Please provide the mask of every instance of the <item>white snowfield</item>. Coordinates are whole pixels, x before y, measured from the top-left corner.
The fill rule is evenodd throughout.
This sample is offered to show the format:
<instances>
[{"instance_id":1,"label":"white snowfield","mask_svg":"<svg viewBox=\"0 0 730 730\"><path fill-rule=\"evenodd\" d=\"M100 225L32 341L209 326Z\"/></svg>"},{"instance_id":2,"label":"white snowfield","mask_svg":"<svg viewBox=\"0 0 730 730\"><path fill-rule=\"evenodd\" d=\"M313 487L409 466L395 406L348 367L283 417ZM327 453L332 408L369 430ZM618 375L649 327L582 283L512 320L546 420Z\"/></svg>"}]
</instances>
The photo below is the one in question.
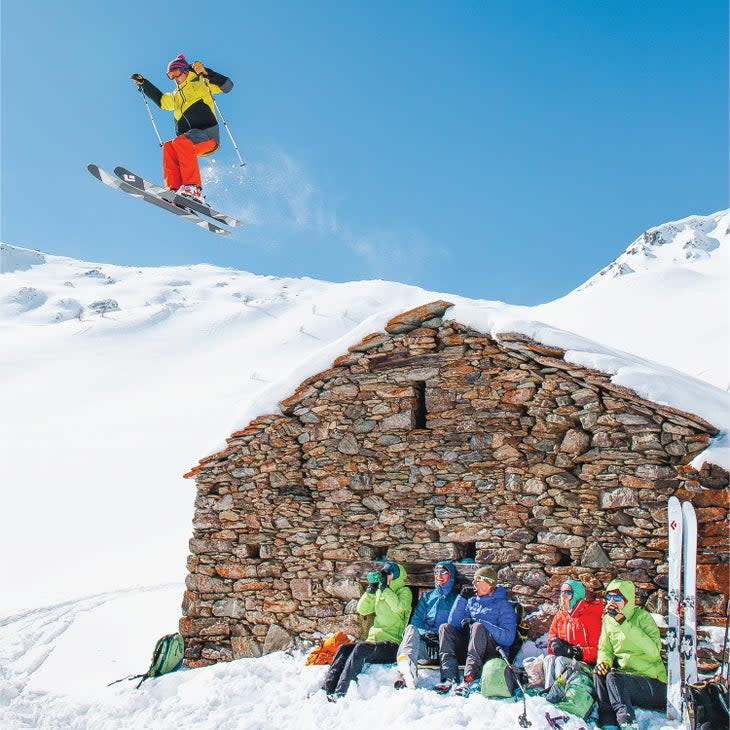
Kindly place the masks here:
<instances>
[{"instance_id":1,"label":"white snowfield","mask_svg":"<svg viewBox=\"0 0 730 730\"><path fill-rule=\"evenodd\" d=\"M513 330L566 349L569 360L614 374L612 379L646 397L697 414L722 430L701 458L727 467L730 421L728 335L728 277L730 212L710 216L690 218L649 231L633 256L632 273L600 276L563 298L538 307L522 307L428 291L394 282L367 281L336 284L308 279L281 279L203 265L146 269L85 262L0 244L0 380L2 384L0 442L4 509L0 518L0 552L4 557L0 617L0 728L234 728L369 727L380 721L394 727L514 727L522 706L506 702L440 697L428 691L394 692L390 668L372 667L342 703L330 704L318 693L307 699L322 670L303 667L301 657L282 654L170 675L135 689L130 681L106 689L108 681L146 669L156 638L177 629L195 486L180 475L218 446L235 427L274 408L306 377L326 367L353 342L382 327L392 315L440 297L456 303L446 315L493 335ZM536 728L544 727L545 701L529 698L528 712ZM642 728L671 727L657 714L643 713Z\"/></svg>"}]
</instances>

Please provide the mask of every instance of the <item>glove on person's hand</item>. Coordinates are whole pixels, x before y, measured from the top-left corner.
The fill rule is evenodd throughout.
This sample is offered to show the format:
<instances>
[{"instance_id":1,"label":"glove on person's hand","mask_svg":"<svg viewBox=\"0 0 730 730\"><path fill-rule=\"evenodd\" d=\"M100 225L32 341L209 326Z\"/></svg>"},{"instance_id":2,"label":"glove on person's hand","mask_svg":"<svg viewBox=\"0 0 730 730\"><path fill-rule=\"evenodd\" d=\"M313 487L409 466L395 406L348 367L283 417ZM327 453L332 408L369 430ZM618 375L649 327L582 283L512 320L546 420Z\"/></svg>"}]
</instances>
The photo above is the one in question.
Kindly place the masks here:
<instances>
[{"instance_id":1,"label":"glove on person's hand","mask_svg":"<svg viewBox=\"0 0 730 730\"><path fill-rule=\"evenodd\" d=\"M381 575L379 571L372 571L367 574L367 580L369 584L373 584L378 585L381 581Z\"/></svg>"},{"instance_id":2,"label":"glove on person's hand","mask_svg":"<svg viewBox=\"0 0 730 730\"><path fill-rule=\"evenodd\" d=\"M472 597L476 596L476 592L472 586L468 585L462 588L460 592L460 596L467 600Z\"/></svg>"},{"instance_id":3,"label":"glove on person's hand","mask_svg":"<svg viewBox=\"0 0 730 730\"><path fill-rule=\"evenodd\" d=\"M365 590L366 593L375 594L381 585L378 583L368 583L368 584Z\"/></svg>"},{"instance_id":4,"label":"glove on person's hand","mask_svg":"<svg viewBox=\"0 0 730 730\"><path fill-rule=\"evenodd\" d=\"M594 670L594 673L599 676L605 676L610 670L609 664L605 662L600 662L602 663L597 664Z\"/></svg>"},{"instance_id":5,"label":"glove on person's hand","mask_svg":"<svg viewBox=\"0 0 730 730\"><path fill-rule=\"evenodd\" d=\"M563 656L581 661L583 656L582 650L580 646L573 645L555 636L550 642L550 649L555 656Z\"/></svg>"},{"instance_id":6,"label":"glove on person's hand","mask_svg":"<svg viewBox=\"0 0 730 730\"><path fill-rule=\"evenodd\" d=\"M570 656L570 651L571 645L567 642L557 637L555 637L550 640L549 645L550 650L554 655L559 656L563 656L567 657Z\"/></svg>"},{"instance_id":7,"label":"glove on person's hand","mask_svg":"<svg viewBox=\"0 0 730 730\"><path fill-rule=\"evenodd\" d=\"M439 636L438 632L428 631L422 635L423 640L428 643L434 643L438 644L439 640Z\"/></svg>"},{"instance_id":8,"label":"glove on person's hand","mask_svg":"<svg viewBox=\"0 0 730 730\"><path fill-rule=\"evenodd\" d=\"M471 625L475 623L475 620L472 618L466 618L462 620L461 624L461 628L466 631L470 630Z\"/></svg>"},{"instance_id":9,"label":"glove on person's hand","mask_svg":"<svg viewBox=\"0 0 730 730\"><path fill-rule=\"evenodd\" d=\"M207 70L202 62L196 59L191 65L192 70L198 75L207 75Z\"/></svg>"},{"instance_id":10,"label":"glove on person's hand","mask_svg":"<svg viewBox=\"0 0 730 730\"><path fill-rule=\"evenodd\" d=\"M142 75L138 73L132 73L130 77L133 81L139 85L143 83L144 79Z\"/></svg>"}]
</instances>

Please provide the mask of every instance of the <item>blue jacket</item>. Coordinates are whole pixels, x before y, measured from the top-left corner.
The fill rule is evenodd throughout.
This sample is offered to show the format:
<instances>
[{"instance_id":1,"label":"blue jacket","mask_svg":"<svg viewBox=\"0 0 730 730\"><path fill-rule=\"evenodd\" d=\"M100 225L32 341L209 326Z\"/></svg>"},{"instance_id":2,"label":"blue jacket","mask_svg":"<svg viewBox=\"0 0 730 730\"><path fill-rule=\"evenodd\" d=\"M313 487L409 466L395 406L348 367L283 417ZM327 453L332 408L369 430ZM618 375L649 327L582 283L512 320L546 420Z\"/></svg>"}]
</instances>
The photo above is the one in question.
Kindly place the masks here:
<instances>
[{"instance_id":1,"label":"blue jacket","mask_svg":"<svg viewBox=\"0 0 730 730\"><path fill-rule=\"evenodd\" d=\"M503 586L497 585L493 593L479 597L475 595L467 600L461 596L457 598L452 608L449 618L448 623L457 628L461 628L461 624L464 619L469 618L481 623L503 649L508 650L514 641L516 634L516 615L513 607L507 598L507 592Z\"/></svg>"},{"instance_id":2,"label":"blue jacket","mask_svg":"<svg viewBox=\"0 0 730 730\"><path fill-rule=\"evenodd\" d=\"M440 563L450 571L450 578L444 586L438 586L420 597L410 623L421 633L430 632L438 632L440 625L448 622L451 609L458 595L453 590L456 573L455 566L447 561Z\"/></svg>"}]
</instances>

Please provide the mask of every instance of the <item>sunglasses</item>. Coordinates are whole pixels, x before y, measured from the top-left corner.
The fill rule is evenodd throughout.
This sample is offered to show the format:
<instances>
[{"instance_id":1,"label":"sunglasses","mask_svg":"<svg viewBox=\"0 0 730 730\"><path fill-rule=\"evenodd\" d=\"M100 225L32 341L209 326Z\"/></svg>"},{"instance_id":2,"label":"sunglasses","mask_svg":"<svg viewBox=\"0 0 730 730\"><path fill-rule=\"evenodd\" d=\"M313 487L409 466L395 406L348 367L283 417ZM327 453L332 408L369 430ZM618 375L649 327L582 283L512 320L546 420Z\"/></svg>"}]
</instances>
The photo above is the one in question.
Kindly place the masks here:
<instances>
[{"instance_id":1,"label":"sunglasses","mask_svg":"<svg viewBox=\"0 0 730 730\"><path fill-rule=\"evenodd\" d=\"M474 583L481 582L491 584L491 581L486 578L482 576L479 576L474 578L472 582Z\"/></svg>"},{"instance_id":2,"label":"sunglasses","mask_svg":"<svg viewBox=\"0 0 730 730\"><path fill-rule=\"evenodd\" d=\"M434 575L448 575L449 571L446 569L440 568L438 568L433 570Z\"/></svg>"},{"instance_id":3,"label":"sunglasses","mask_svg":"<svg viewBox=\"0 0 730 730\"><path fill-rule=\"evenodd\" d=\"M620 602L624 600L624 597L620 594L607 594L606 597L605 597L607 601L614 602Z\"/></svg>"},{"instance_id":4,"label":"sunglasses","mask_svg":"<svg viewBox=\"0 0 730 730\"><path fill-rule=\"evenodd\" d=\"M567 595L573 595L573 590L569 589L563 589L559 592L562 594Z\"/></svg>"}]
</instances>

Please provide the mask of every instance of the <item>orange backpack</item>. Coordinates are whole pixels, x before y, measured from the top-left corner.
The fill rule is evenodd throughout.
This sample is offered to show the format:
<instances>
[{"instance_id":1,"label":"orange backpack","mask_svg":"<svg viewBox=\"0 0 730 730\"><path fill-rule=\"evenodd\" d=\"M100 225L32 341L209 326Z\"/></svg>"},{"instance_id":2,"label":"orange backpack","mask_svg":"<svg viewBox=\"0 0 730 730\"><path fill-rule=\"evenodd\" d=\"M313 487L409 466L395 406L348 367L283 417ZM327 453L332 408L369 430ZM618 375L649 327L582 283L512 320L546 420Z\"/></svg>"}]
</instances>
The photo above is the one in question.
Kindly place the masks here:
<instances>
[{"instance_id":1,"label":"orange backpack","mask_svg":"<svg viewBox=\"0 0 730 730\"><path fill-rule=\"evenodd\" d=\"M350 637L344 631L338 631L333 634L327 636L323 641L321 645L314 648L306 658L305 665L322 665L331 664L339 647L351 641Z\"/></svg>"}]
</instances>

